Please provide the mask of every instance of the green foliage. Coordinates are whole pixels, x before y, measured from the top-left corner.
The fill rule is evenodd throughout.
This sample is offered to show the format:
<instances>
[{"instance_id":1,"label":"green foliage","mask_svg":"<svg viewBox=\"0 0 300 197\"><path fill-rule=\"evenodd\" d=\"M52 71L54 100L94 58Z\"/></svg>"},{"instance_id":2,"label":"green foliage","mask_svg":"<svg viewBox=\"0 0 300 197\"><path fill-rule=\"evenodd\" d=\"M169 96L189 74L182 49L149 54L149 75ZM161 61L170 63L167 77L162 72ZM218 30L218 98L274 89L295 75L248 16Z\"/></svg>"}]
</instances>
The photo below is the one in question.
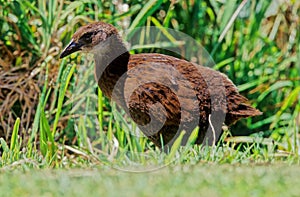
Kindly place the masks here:
<instances>
[{"instance_id":1,"label":"green foliage","mask_svg":"<svg viewBox=\"0 0 300 197\"><path fill-rule=\"evenodd\" d=\"M0 166L2 166L10 162L19 160L21 157L22 153L20 149L21 149L22 139L18 139L18 134L20 122L20 119L17 119L14 126L12 135L10 143L10 145L7 144L3 138L0 138L0 146L3 150L2 157L0 164Z\"/></svg>"}]
</instances>

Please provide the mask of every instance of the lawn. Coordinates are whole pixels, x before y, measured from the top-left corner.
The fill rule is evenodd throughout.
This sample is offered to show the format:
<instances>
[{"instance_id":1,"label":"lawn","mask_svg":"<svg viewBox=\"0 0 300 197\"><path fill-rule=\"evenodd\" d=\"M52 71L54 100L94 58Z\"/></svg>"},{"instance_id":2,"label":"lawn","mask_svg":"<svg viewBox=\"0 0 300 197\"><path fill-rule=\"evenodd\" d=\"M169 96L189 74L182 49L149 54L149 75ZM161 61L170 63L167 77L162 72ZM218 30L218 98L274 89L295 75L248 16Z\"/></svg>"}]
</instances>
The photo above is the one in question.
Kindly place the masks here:
<instances>
[{"instance_id":1,"label":"lawn","mask_svg":"<svg viewBox=\"0 0 300 197\"><path fill-rule=\"evenodd\" d=\"M171 165L159 170L145 173L130 173L113 169L106 167L77 169L35 170L30 170L25 172L19 171L6 171L0 175L0 186L1 196L10 196L14 195L25 196L127 196L298 196L300 192L299 183L300 169L298 165L287 166L283 164L269 165L223 165L204 163L200 163L196 165Z\"/></svg>"}]
</instances>

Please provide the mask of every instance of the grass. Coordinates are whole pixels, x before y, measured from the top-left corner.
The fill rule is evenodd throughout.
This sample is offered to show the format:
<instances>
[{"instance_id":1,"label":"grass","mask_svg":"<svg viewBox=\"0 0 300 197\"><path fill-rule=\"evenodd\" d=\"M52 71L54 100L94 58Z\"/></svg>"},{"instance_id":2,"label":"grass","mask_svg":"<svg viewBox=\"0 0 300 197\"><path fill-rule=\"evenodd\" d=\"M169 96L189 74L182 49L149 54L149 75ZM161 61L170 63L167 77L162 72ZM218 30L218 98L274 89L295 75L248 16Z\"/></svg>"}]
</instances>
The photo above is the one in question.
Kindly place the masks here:
<instances>
[{"instance_id":1,"label":"grass","mask_svg":"<svg viewBox=\"0 0 300 197\"><path fill-rule=\"evenodd\" d=\"M77 195L93 190L90 194L107 194L146 195L154 191L158 195L203 194L214 196L251 195L294 195L300 192L295 186L297 182L299 158L300 70L299 19L300 5L298 1L288 1L284 4L277 5L267 1L241 1L237 2L205 1L176 1L154 0L140 2L135 0L113 4L109 1L103 0L63 1L51 0L46 3L42 1L24 0L0 1L0 108L1 112L0 121L0 195L18 194L38 196L43 195ZM102 20L117 26L121 30L127 30L124 36L127 40L135 38L136 27L146 26L134 44L132 53L151 52L171 53L165 48L176 47L180 49L178 55L192 60L199 51L199 47L187 47L171 33L163 28L170 28L190 36L197 42L195 46L203 46L214 61L213 68L226 74L238 87L241 93L247 97L253 105L264 112L262 116L240 121L223 134L222 139L218 145L211 147L193 145L197 129L186 147L179 147L180 137L167 155L163 153L144 137L136 137L137 126L116 105L105 98L95 82L93 75L93 62L89 56L74 54L63 60L59 60L59 54L77 28L87 22ZM151 25L162 31L153 40L148 34ZM120 171L154 171L145 173L129 173ZM164 37L164 43L156 42Z\"/></svg>"},{"instance_id":2,"label":"grass","mask_svg":"<svg viewBox=\"0 0 300 197\"><path fill-rule=\"evenodd\" d=\"M194 166L179 165L167 167L157 171L145 173L129 173L107 168L85 169L61 170L62 169L53 170L33 171L21 172L17 171L1 173L0 178L0 189L2 196L9 196L18 194L24 196L80 196L88 194L91 196L97 196L101 195L110 196L183 196L201 195L217 196L297 196L300 191L298 186L300 171L298 166L291 166L287 168L286 165L279 164L271 167L266 165L254 166L198 164Z\"/></svg>"}]
</instances>

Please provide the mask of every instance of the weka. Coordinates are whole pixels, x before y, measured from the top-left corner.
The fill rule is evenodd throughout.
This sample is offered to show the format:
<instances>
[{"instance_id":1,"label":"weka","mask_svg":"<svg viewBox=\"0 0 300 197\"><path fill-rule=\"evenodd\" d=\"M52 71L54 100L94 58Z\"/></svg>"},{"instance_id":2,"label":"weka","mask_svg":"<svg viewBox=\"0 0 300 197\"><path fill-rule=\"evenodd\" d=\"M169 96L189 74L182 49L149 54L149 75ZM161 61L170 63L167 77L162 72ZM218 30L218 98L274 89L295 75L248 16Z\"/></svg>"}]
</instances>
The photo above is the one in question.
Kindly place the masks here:
<instances>
[{"instance_id":1,"label":"weka","mask_svg":"<svg viewBox=\"0 0 300 197\"><path fill-rule=\"evenodd\" d=\"M82 27L77 30L73 36L71 41L61 54L60 59L78 51L93 53L95 61L95 76L99 86L105 96L114 101L124 109L138 125L144 134L157 146L161 148L165 146L169 148L182 130L187 131L181 144L185 144L190 134L196 126L199 126L199 132L196 141L197 144L205 143L212 144L218 139L222 131L222 124L230 125L243 118L260 115L261 112L247 104L247 99L238 93L237 88L224 74L206 67L167 55L152 53L136 54L130 55L115 27L109 24L102 22L96 22Z\"/></svg>"}]
</instances>

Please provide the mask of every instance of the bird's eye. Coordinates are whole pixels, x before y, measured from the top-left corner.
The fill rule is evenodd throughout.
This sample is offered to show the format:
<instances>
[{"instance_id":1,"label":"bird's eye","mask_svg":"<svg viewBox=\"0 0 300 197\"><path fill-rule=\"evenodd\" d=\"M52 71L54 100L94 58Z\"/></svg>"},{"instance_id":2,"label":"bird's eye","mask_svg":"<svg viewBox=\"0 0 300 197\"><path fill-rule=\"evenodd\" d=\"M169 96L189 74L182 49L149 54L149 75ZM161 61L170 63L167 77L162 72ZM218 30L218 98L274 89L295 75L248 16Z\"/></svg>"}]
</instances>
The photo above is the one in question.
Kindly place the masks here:
<instances>
[{"instance_id":1,"label":"bird's eye","mask_svg":"<svg viewBox=\"0 0 300 197\"><path fill-rule=\"evenodd\" d=\"M90 32L83 34L80 39L80 41L81 41L86 44L88 44L92 42L92 40L93 32Z\"/></svg>"}]
</instances>

